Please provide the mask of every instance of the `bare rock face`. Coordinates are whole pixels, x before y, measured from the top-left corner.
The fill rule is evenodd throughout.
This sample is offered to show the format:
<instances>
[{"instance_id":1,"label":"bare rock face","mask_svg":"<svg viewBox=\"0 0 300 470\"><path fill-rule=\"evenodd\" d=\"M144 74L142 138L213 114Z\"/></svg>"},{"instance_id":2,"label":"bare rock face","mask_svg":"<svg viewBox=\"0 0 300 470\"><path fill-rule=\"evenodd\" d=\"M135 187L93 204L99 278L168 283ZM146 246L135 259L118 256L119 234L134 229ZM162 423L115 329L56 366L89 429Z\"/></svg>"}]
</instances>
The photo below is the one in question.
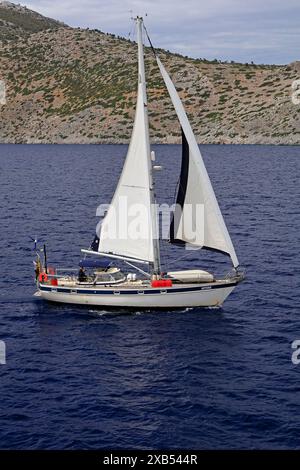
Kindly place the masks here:
<instances>
[{"instance_id":1,"label":"bare rock face","mask_svg":"<svg viewBox=\"0 0 300 470\"><path fill-rule=\"evenodd\" d=\"M24 7L0 1L0 84L6 99L0 99L0 142L23 143L128 143L133 123L137 81L137 46L133 42L94 30L75 29L43 16ZM300 105L293 97L297 91L295 81L300 80L300 61L284 66L255 65L191 59L162 51L158 54L171 76L182 99L199 143L300 144ZM180 142L180 129L171 103L150 50L146 49L145 54L149 108L151 142L174 143Z\"/></svg>"}]
</instances>

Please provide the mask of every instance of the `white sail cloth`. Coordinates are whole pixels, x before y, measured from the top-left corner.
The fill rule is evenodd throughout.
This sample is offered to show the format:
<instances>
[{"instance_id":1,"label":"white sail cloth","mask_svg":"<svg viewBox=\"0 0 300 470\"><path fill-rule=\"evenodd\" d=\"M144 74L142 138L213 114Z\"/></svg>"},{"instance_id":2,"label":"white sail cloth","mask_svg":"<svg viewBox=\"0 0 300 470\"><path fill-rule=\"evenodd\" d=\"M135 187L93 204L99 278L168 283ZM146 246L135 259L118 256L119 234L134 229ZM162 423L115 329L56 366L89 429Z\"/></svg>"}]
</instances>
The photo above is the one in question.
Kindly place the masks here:
<instances>
[{"instance_id":1,"label":"white sail cloth","mask_svg":"<svg viewBox=\"0 0 300 470\"><path fill-rule=\"evenodd\" d=\"M132 136L122 173L112 201L106 215L101 224L101 231L98 251L104 253L110 253L154 263L153 232L153 216L151 204L151 180L149 132L147 109L146 82L145 84L143 51L140 37L138 42L139 48L139 65L137 105ZM140 29L137 30L141 36Z\"/></svg>"},{"instance_id":2,"label":"white sail cloth","mask_svg":"<svg viewBox=\"0 0 300 470\"><path fill-rule=\"evenodd\" d=\"M207 172L197 143L179 96L169 76L159 58L157 56L157 62L172 101L188 146L189 159L184 199L182 207L177 205L175 210L173 227L174 231L174 239L178 239L195 246L221 251L229 254L236 268L239 264L233 245L226 226ZM202 229L195 232L191 228L191 209L193 214L197 213L196 207L201 208L200 212L203 222ZM193 233L192 240L189 233Z\"/></svg>"}]
</instances>

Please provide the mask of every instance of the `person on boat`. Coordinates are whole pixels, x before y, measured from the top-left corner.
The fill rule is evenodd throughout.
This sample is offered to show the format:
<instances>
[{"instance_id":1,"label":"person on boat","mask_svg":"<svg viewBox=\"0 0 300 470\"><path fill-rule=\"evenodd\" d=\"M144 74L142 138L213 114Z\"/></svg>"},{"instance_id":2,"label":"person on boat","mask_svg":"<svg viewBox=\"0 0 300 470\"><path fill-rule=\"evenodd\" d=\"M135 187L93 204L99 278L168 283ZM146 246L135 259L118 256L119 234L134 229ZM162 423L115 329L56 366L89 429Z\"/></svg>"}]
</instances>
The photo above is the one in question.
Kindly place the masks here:
<instances>
[{"instance_id":1,"label":"person on boat","mask_svg":"<svg viewBox=\"0 0 300 470\"><path fill-rule=\"evenodd\" d=\"M79 270L78 276L78 280L79 282L83 282L87 281L87 276L83 267L81 266Z\"/></svg>"},{"instance_id":2,"label":"person on boat","mask_svg":"<svg viewBox=\"0 0 300 470\"><path fill-rule=\"evenodd\" d=\"M39 258L37 258L37 261L35 263L35 276L36 280L37 280L41 272L41 263Z\"/></svg>"}]
</instances>

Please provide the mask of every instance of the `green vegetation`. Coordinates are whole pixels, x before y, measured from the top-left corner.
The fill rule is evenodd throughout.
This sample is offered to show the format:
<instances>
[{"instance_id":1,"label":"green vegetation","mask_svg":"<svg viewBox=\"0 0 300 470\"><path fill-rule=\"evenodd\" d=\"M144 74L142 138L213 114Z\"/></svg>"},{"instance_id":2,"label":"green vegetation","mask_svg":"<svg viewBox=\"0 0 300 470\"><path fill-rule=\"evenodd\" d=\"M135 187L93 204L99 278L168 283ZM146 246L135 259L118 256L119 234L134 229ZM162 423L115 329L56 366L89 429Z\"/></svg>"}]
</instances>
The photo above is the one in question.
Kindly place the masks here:
<instances>
[{"instance_id":1,"label":"green vegetation","mask_svg":"<svg viewBox=\"0 0 300 470\"><path fill-rule=\"evenodd\" d=\"M137 78L136 43L94 30L73 29L24 9L17 11L6 9L6 20L0 3L0 78L7 82L8 98L7 106L1 110L0 142L10 140L19 142L30 140L69 142L76 141L128 142L132 129L136 99ZM255 134L272 139L286 138L291 132L295 135L300 127L300 110L291 104L291 81L295 76L294 66L271 66L221 62L217 60L193 59L158 49L160 57L173 80L184 104L196 134L205 142L223 142L232 139L236 142L255 139ZM177 119L151 50L146 47L145 52L150 130L152 139L168 142L179 140L180 132ZM14 15L14 23L8 22L9 15Z\"/></svg>"},{"instance_id":2,"label":"green vegetation","mask_svg":"<svg viewBox=\"0 0 300 470\"><path fill-rule=\"evenodd\" d=\"M213 112L209 113L206 117L209 119L213 121L219 121L221 117L221 114L218 112Z\"/></svg>"}]
</instances>

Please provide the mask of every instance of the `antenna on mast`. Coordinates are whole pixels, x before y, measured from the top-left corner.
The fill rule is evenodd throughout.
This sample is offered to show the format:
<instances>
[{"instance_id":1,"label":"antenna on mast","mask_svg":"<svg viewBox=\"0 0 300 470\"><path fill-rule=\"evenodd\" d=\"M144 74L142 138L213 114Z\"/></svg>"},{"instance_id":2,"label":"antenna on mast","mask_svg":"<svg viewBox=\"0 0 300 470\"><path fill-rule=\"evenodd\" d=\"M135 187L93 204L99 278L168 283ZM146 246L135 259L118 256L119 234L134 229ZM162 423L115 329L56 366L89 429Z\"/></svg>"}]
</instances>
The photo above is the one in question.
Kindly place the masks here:
<instances>
[{"instance_id":1,"label":"antenna on mast","mask_svg":"<svg viewBox=\"0 0 300 470\"><path fill-rule=\"evenodd\" d=\"M131 28L128 34L128 37L129 41L131 37L134 33L135 23L135 18L133 16L133 10L129 10L131 23Z\"/></svg>"}]
</instances>

